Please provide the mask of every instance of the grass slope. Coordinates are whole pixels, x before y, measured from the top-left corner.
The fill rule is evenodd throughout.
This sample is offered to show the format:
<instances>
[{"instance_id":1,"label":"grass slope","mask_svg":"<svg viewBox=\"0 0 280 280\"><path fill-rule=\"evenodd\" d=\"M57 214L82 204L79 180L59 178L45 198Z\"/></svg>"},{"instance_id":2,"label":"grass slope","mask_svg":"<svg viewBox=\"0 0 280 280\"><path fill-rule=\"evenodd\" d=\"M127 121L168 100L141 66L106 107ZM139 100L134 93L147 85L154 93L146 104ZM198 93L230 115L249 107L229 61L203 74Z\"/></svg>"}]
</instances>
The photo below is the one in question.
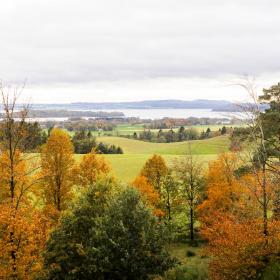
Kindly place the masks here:
<instances>
[{"instance_id":1,"label":"grass slope","mask_svg":"<svg viewBox=\"0 0 280 280\"><path fill-rule=\"evenodd\" d=\"M227 136L223 136L204 140L200 140L188 142L164 143L153 143L119 137L100 137L96 140L110 144L114 144L122 147L124 151L124 154L108 155L103 155L107 161L112 165L112 173L119 179L124 182L130 182L138 175L146 160L154 154L161 154L170 166L176 157L181 157L189 152L189 143L190 143L193 154L198 157L201 162L206 166L209 161L216 159L217 155L220 153L228 150L229 141ZM76 155L78 160L82 155Z\"/></svg>"},{"instance_id":2,"label":"grass slope","mask_svg":"<svg viewBox=\"0 0 280 280\"><path fill-rule=\"evenodd\" d=\"M183 155L189 153L189 147L191 147L192 153L197 155L216 154L223 152L228 150L229 140L227 136L220 136L214 138L203 140L197 140L188 142L162 143L153 143L119 137L98 137L96 141L116 145L122 147L125 154L150 154L173 155Z\"/></svg>"},{"instance_id":3,"label":"grass slope","mask_svg":"<svg viewBox=\"0 0 280 280\"><path fill-rule=\"evenodd\" d=\"M112 173L117 178L123 182L128 183L132 181L138 175L142 168L145 162L152 154L120 154L118 155L102 155L110 164L112 168ZM216 159L217 155L197 155L201 161L205 166L210 161ZM183 155L174 156L176 155L163 155L163 156L169 166L172 163L176 157L180 157ZM78 160L83 155L75 155Z\"/></svg>"}]
</instances>

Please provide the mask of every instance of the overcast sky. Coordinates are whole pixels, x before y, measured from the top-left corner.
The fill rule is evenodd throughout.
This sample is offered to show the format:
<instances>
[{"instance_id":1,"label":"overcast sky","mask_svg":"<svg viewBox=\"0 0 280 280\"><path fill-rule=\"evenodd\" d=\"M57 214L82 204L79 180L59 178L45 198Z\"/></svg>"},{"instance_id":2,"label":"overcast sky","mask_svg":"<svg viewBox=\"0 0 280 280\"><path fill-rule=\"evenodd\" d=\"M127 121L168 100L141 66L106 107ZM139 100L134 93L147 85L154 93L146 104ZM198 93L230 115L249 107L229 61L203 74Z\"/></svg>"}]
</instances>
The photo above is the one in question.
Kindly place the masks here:
<instances>
[{"instance_id":1,"label":"overcast sky","mask_svg":"<svg viewBox=\"0 0 280 280\"><path fill-rule=\"evenodd\" d=\"M31 97L32 102L62 102L85 101L93 102L102 101L114 101L154 99L182 99L186 100L202 98L215 99L226 99L236 101L244 100L247 95L240 89L229 85L235 80L244 75L255 76L260 89L280 80L280 16L280 0L274 0L110 0L10 0L1 2L0 17L0 78L4 84L20 84L26 79L27 83L24 93L24 97Z\"/></svg>"}]
</instances>

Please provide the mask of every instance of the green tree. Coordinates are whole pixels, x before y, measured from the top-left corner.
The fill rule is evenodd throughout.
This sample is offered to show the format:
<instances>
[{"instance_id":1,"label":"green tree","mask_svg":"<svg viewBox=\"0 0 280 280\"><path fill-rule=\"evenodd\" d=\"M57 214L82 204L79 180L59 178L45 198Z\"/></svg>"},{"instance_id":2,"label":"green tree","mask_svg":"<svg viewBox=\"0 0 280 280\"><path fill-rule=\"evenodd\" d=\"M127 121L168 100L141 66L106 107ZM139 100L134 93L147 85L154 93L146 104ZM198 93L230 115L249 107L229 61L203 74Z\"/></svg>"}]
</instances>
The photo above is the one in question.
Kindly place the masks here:
<instances>
[{"instance_id":1,"label":"green tree","mask_svg":"<svg viewBox=\"0 0 280 280\"><path fill-rule=\"evenodd\" d=\"M104 269L109 266L104 254L106 242L105 237L104 227L105 211L108 206L110 195L110 191L113 187L111 181L104 181L88 187L87 191L73 207L71 212L63 217L60 224L52 233L46 245L46 249L44 253L44 257L45 279L59 280L76 279L82 280L85 279L103 279Z\"/></svg>"},{"instance_id":2,"label":"green tree","mask_svg":"<svg viewBox=\"0 0 280 280\"><path fill-rule=\"evenodd\" d=\"M58 280L77 279L81 280L86 279L116 279L149 279L153 275L162 273L175 265L176 261L165 251L166 234L164 228L152 214L150 210L143 204L137 191L133 189L126 190L112 200L109 192L114 186L103 181L89 188L74 207L71 213L63 218L60 225L51 235L46 247L45 255L45 265L46 279Z\"/></svg>"},{"instance_id":3,"label":"green tree","mask_svg":"<svg viewBox=\"0 0 280 280\"><path fill-rule=\"evenodd\" d=\"M223 135L227 133L227 131L226 126L223 126L221 130L221 134Z\"/></svg>"},{"instance_id":4,"label":"green tree","mask_svg":"<svg viewBox=\"0 0 280 280\"><path fill-rule=\"evenodd\" d=\"M177 182L180 187L180 195L184 202L187 207L187 217L189 224L189 232L190 240L193 241L195 237L194 235L195 231L194 227L196 220L196 211L201 199L203 186L204 184L204 180L202 172L202 163L195 158L191 153L191 148L190 150L190 154L182 158L178 159L174 161L173 169L176 177L177 177Z\"/></svg>"},{"instance_id":5,"label":"green tree","mask_svg":"<svg viewBox=\"0 0 280 280\"><path fill-rule=\"evenodd\" d=\"M170 257L165 248L165 244L167 241L167 233L164 227L145 205L142 202L139 194L136 190L131 188L123 192L112 204L109 210L107 223L105 227L107 236L107 250L110 266L109 279L140 279L149 279L153 275L160 275L167 270L175 265L176 260Z\"/></svg>"}]
</instances>

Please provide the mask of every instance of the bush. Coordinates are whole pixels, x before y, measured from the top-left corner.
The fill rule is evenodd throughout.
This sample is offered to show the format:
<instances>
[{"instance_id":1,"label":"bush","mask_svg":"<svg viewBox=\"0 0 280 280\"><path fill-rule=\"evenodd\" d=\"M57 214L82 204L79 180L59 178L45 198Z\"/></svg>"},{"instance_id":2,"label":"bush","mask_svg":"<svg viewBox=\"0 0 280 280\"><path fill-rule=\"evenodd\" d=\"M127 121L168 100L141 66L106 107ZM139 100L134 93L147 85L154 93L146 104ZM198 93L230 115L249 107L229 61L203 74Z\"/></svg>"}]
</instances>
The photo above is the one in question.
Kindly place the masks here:
<instances>
[{"instance_id":1,"label":"bush","mask_svg":"<svg viewBox=\"0 0 280 280\"><path fill-rule=\"evenodd\" d=\"M189 257L194 257L196 254L194 251L188 250L187 249L186 256Z\"/></svg>"},{"instance_id":2,"label":"bush","mask_svg":"<svg viewBox=\"0 0 280 280\"><path fill-rule=\"evenodd\" d=\"M188 265L190 266L185 265L183 266L179 266L172 270L167 272L164 278L164 280L208 280L207 269L204 267L200 265Z\"/></svg>"},{"instance_id":3,"label":"bush","mask_svg":"<svg viewBox=\"0 0 280 280\"><path fill-rule=\"evenodd\" d=\"M273 262L267 266L263 272L261 278L261 280L279 280L280 278L280 263L278 262Z\"/></svg>"}]
</instances>

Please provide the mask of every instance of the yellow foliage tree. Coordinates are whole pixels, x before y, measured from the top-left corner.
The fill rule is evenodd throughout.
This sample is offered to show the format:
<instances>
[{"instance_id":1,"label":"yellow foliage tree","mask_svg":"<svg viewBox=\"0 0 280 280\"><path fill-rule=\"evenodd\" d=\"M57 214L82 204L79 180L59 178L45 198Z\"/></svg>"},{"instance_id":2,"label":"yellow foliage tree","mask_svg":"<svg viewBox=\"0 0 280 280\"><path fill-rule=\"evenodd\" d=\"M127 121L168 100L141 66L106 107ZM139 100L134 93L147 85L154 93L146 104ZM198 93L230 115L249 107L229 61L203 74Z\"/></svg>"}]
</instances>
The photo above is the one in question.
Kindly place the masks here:
<instances>
[{"instance_id":1,"label":"yellow foliage tree","mask_svg":"<svg viewBox=\"0 0 280 280\"><path fill-rule=\"evenodd\" d=\"M73 150L73 146L71 142L70 138L68 134L62 130L58 129L53 129L49 138L45 146L43 147L41 155L41 173L43 192L45 200L47 205L54 207L58 211L65 210L67 203L71 197L71 188L73 184L72 179L72 170L74 165Z\"/></svg>"},{"instance_id":2,"label":"yellow foliage tree","mask_svg":"<svg viewBox=\"0 0 280 280\"><path fill-rule=\"evenodd\" d=\"M94 184L97 180L97 179L106 175L111 171L111 167L110 166L104 158L103 156L99 155L96 154L94 150L91 151L91 152L83 156L79 165L74 175L75 177L76 175L76 182L80 185L85 186Z\"/></svg>"},{"instance_id":3,"label":"yellow foliage tree","mask_svg":"<svg viewBox=\"0 0 280 280\"><path fill-rule=\"evenodd\" d=\"M25 280L34 279L36 274L40 272L42 268L42 253L47 237L47 233L49 228L48 223L42 214L37 210L35 210L31 207L21 207L20 209L16 209L9 203L5 203L0 205L0 260L0 279L12 279Z\"/></svg>"},{"instance_id":4,"label":"yellow foliage tree","mask_svg":"<svg viewBox=\"0 0 280 280\"><path fill-rule=\"evenodd\" d=\"M165 177L167 176L168 172L168 168L164 159L159 155L154 155L149 159L147 160L142 170L140 175L146 177L148 181L154 188L159 194L161 197L161 187Z\"/></svg>"},{"instance_id":5,"label":"yellow foliage tree","mask_svg":"<svg viewBox=\"0 0 280 280\"><path fill-rule=\"evenodd\" d=\"M1 184L0 193L0 203L5 203L10 202L16 209L20 206L21 202L27 202L28 198L28 192L30 192L35 183L34 179L30 175L26 165L27 165L25 160L21 152L18 150L16 150L12 159L7 151L3 152L0 157L0 186Z\"/></svg>"}]
</instances>

